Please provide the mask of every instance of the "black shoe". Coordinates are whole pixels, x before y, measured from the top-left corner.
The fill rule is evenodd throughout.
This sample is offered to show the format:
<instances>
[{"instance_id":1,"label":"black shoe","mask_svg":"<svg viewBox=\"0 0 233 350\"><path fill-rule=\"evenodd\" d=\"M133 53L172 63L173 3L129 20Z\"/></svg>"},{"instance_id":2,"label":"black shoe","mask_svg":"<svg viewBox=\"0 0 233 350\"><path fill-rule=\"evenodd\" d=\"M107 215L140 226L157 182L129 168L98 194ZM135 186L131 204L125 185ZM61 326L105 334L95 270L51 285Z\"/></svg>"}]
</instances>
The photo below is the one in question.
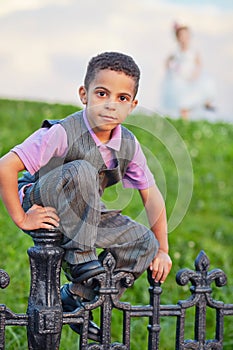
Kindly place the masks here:
<instances>
[{"instance_id":1,"label":"black shoe","mask_svg":"<svg viewBox=\"0 0 233 350\"><path fill-rule=\"evenodd\" d=\"M90 278L105 272L105 270L104 268L98 260L95 260L91 261L75 265L70 265L70 273L72 277L72 282L76 283L80 283Z\"/></svg>"},{"instance_id":2,"label":"black shoe","mask_svg":"<svg viewBox=\"0 0 233 350\"><path fill-rule=\"evenodd\" d=\"M80 297L70 292L69 285L68 283L64 285L61 288L60 292L63 310L63 311L67 312L71 312L77 309L78 308L82 307L82 302Z\"/></svg>"},{"instance_id":3,"label":"black shoe","mask_svg":"<svg viewBox=\"0 0 233 350\"><path fill-rule=\"evenodd\" d=\"M69 284L66 284L61 287L61 291L60 291L63 310L63 311L67 312L71 312L80 307L82 307L82 302L80 297L70 292L69 288ZM90 313L90 318L88 328L88 339L90 339L96 341L100 341L100 330L98 326L92 321L93 317L91 311ZM72 330L79 334L81 334L82 330L82 324L71 324L70 327Z\"/></svg>"}]
</instances>

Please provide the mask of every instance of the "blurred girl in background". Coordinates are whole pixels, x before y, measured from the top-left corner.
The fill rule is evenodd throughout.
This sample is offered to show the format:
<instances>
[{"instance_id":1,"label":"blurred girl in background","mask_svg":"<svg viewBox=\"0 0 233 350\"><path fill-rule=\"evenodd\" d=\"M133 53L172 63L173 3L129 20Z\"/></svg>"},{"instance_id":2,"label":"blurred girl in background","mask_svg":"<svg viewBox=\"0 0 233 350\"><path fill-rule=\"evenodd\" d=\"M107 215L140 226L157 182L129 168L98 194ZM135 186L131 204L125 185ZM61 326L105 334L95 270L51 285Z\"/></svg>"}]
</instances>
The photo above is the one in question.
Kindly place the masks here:
<instances>
[{"instance_id":1,"label":"blurred girl in background","mask_svg":"<svg viewBox=\"0 0 233 350\"><path fill-rule=\"evenodd\" d=\"M184 119L188 119L192 113L196 113L205 110L214 111L215 89L214 83L210 77L202 70L201 58L197 50L191 45L191 35L190 28L186 25L175 23L174 26L174 31L177 44L177 48L166 60L166 71L164 80L162 86L162 112L177 117L181 117Z\"/></svg>"}]
</instances>

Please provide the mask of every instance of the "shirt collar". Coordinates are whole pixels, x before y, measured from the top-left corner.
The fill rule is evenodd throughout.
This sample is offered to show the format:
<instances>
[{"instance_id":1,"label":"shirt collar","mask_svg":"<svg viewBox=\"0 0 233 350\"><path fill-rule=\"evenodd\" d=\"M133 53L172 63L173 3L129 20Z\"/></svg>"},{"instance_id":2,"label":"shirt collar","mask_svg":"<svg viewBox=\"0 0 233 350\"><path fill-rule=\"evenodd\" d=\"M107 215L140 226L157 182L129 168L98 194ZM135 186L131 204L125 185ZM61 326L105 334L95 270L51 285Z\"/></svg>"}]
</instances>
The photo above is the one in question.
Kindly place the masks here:
<instances>
[{"instance_id":1,"label":"shirt collar","mask_svg":"<svg viewBox=\"0 0 233 350\"><path fill-rule=\"evenodd\" d=\"M88 120L86 114L86 109L83 110L83 115L84 121L87 127L87 128L91 135L97 146L98 147L102 145L104 145L117 151L121 150L120 149L121 143L121 125L117 125L112 131L112 135L110 140L107 143L103 144L98 138L91 128Z\"/></svg>"}]
</instances>

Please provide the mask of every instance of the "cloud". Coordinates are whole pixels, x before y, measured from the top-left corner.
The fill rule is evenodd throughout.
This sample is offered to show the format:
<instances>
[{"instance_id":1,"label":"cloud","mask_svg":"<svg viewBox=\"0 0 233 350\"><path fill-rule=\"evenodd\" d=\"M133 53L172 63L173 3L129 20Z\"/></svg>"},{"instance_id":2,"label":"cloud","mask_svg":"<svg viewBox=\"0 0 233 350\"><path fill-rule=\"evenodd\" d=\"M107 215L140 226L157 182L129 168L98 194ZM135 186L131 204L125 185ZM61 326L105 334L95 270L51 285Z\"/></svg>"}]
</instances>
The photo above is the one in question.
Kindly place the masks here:
<instances>
[{"instance_id":1,"label":"cloud","mask_svg":"<svg viewBox=\"0 0 233 350\"><path fill-rule=\"evenodd\" d=\"M1 1L0 14L0 16L5 16L15 12L32 10L36 10L45 7L53 5L56 6L67 6L67 5L72 3L74 1L72 0L20 0L22 1L14 0L8 0L6 1Z\"/></svg>"}]
</instances>

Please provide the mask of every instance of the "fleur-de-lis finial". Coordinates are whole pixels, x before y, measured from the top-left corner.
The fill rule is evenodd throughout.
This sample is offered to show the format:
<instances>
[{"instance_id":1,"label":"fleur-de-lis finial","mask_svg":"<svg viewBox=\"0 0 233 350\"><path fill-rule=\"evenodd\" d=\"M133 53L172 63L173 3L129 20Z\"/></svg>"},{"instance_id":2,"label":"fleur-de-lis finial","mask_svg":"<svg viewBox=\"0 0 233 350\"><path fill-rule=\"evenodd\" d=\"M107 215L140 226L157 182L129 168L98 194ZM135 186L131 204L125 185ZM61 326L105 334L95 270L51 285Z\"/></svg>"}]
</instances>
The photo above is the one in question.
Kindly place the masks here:
<instances>
[{"instance_id":1,"label":"fleur-de-lis finial","mask_svg":"<svg viewBox=\"0 0 233 350\"><path fill-rule=\"evenodd\" d=\"M214 280L218 287L224 286L227 282L227 278L224 272L219 269L215 269L209 272L208 271L210 264L209 259L203 250L198 254L198 255L195 261L195 271L188 269L183 269L178 272L176 276L176 280L178 284L183 286L190 282L196 287L195 290L200 289L204 292L205 291L209 291L210 285Z\"/></svg>"}]
</instances>

